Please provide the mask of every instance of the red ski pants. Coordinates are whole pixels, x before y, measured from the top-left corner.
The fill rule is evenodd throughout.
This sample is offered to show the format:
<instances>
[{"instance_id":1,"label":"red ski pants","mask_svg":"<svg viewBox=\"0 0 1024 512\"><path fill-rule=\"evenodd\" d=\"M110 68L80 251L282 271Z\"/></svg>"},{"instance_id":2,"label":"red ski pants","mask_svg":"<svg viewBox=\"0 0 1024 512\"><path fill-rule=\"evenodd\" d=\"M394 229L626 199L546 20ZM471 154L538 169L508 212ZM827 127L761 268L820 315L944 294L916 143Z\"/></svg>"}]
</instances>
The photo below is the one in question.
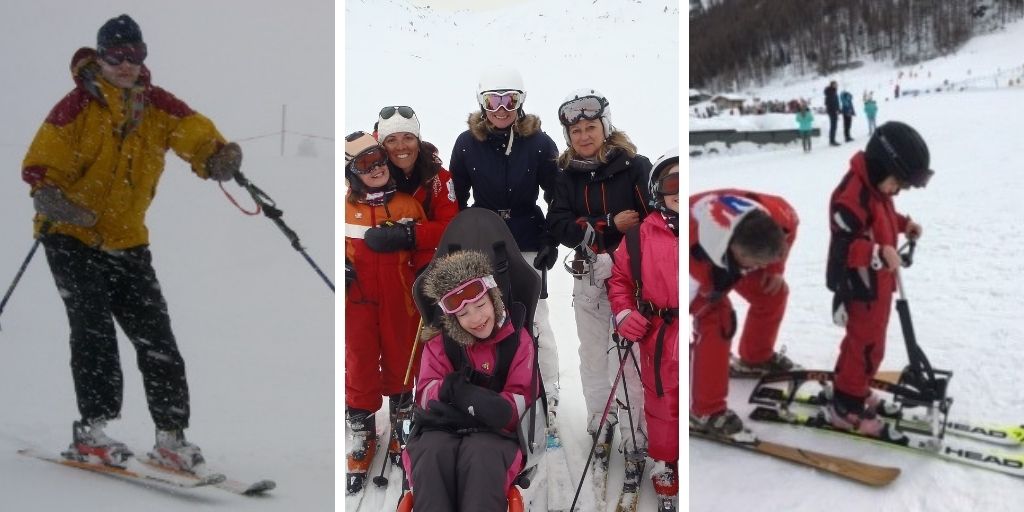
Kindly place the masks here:
<instances>
[{"instance_id":1,"label":"red ski pants","mask_svg":"<svg viewBox=\"0 0 1024 512\"><path fill-rule=\"evenodd\" d=\"M408 384L403 384L417 330L419 318L411 299L411 289L399 287L376 287L365 281L359 290L356 285L346 293L345 346L345 370L346 406L371 411L380 410L383 395L391 395L411 391L419 364L415 360Z\"/></svg>"},{"instance_id":2,"label":"red ski pants","mask_svg":"<svg viewBox=\"0 0 1024 512\"><path fill-rule=\"evenodd\" d=\"M703 416L723 411L726 407L729 381L729 361L731 340L736 328L735 312L728 297L724 295L718 301L710 303L693 317L693 334L690 352L690 412L696 415ZM773 295L764 293L761 282L763 270L747 274L738 281L733 289L749 303L738 350L740 358L746 362L755 363L766 361L772 357L780 326L788 300L788 285Z\"/></svg>"},{"instance_id":3,"label":"red ski pants","mask_svg":"<svg viewBox=\"0 0 1024 512\"><path fill-rule=\"evenodd\" d=\"M866 398L870 392L869 383L878 371L884 356L886 341L886 332L892 308L893 292L891 286L883 286L880 278L877 300L871 302L859 301L848 301L847 306L848 320L846 326L846 332L840 347L840 352L835 369L835 387L847 395Z\"/></svg>"}]
</instances>

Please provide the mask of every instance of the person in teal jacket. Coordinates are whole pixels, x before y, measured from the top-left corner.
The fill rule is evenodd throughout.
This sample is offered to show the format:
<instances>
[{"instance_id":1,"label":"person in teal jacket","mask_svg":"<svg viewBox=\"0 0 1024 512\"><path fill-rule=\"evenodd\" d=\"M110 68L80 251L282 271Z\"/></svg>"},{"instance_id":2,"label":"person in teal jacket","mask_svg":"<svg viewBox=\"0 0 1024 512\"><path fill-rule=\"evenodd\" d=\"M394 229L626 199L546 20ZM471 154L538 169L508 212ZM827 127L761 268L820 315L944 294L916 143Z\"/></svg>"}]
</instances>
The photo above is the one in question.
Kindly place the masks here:
<instances>
[{"instance_id":1,"label":"person in teal jacket","mask_svg":"<svg viewBox=\"0 0 1024 512\"><path fill-rule=\"evenodd\" d=\"M876 126L876 118L878 107L876 102L873 97L872 93L866 93L864 99L864 105L863 110L866 116L868 125L869 135L873 134Z\"/></svg>"},{"instance_id":2,"label":"person in teal jacket","mask_svg":"<svg viewBox=\"0 0 1024 512\"><path fill-rule=\"evenodd\" d=\"M796 120L798 124L800 136L802 143L803 150L805 153L811 151L811 136L812 126L814 118L812 113L805 102L803 102L799 111L796 116Z\"/></svg>"}]
</instances>

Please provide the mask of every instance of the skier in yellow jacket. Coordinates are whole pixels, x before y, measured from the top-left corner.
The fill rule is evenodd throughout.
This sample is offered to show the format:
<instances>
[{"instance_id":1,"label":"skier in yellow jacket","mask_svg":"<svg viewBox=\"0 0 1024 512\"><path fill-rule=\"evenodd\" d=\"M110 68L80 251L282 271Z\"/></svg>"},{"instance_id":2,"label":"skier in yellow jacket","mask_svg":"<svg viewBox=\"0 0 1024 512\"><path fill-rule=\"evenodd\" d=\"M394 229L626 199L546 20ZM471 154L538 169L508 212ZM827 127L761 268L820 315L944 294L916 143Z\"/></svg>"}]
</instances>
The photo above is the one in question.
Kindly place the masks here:
<instances>
[{"instance_id":1,"label":"skier in yellow jacket","mask_svg":"<svg viewBox=\"0 0 1024 512\"><path fill-rule=\"evenodd\" d=\"M237 143L227 143L211 121L165 90L153 85L144 61L148 51L138 24L126 14L106 21L97 34L97 48L80 48L73 56L70 69L76 87L53 107L34 139L23 162L22 177L30 186L36 212L35 225L69 319L72 372L81 420L73 422L73 441L64 455L77 460L94 459L122 467L133 454L125 445L104 434L106 422L120 417L123 383L114 323L115 319L134 345L150 411L156 427L156 444L149 456L163 465L194 472L204 461L199 447L185 440L183 433L189 422L189 397L184 365L171 328L167 306L151 263L145 214L155 194L168 148L191 164L193 172L203 179L230 180L241 166L241 151Z\"/></svg>"}]
</instances>

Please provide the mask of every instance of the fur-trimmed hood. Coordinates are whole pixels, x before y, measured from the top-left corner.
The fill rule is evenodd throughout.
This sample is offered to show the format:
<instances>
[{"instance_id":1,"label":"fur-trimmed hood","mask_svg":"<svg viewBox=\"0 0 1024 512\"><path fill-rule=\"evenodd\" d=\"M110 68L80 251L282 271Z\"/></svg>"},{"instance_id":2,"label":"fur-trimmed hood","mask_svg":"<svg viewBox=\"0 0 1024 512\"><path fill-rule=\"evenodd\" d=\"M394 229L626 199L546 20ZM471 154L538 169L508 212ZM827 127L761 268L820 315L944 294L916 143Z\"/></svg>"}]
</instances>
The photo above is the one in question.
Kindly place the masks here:
<instances>
[{"instance_id":1,"label":"fur-trimmed hood","mask_svg":"<svg viewBox=\"0 0 1024 512\"><path fill-rule=\"evenodd\" d=\"M486 140L489 135L504 132L503 130L499 132L494 130L493 126L482 112L477 111L470 114L467 121L469 130L475 139L482 142ZM541 122L540 118L532 114L524 114L518 118L511 128L514 130L517 137L528 137L540 131L541 127Z\"/></svg>"},{"instance_id":2,"label":"fur-trimmed hood","mask_svg":"<svg viewBox=\"0 0 1024 512\"><path fill-rule=\"evenodd\" d=\"M435 261L428 269L423 285L423 291L426 296L436 301L453 289L471 279L493 274L493 267L485 254L475 251L459 251L445 256ZM468 346L477 343L477 339L460 325L456 316L452 314L443 314L442 319L442 328L457 343ZM498 289L493 287L488 293L493 303L495 314L495 328L500 327L506 318L505 307ZM436 329L424 327L421 339L428 340L439 333Z\"/></svg>"}]
</instances>

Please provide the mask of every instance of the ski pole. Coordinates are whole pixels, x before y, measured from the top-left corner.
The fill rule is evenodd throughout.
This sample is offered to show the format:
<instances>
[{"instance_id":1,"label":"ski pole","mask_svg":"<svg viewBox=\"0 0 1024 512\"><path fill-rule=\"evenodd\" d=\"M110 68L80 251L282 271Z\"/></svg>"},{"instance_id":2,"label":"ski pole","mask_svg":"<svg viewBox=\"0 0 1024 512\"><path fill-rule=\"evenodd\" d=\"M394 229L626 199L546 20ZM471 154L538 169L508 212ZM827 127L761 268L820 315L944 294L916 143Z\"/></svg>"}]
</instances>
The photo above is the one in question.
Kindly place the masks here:
<instances>
[{"instance_id":1,"label":"ski pole","mask_svg":"<svg viewBox=\"0 0 1024 512\"><path fill-rule=\"evenodd\" d=\"M333 283L309 255L301 245L298 235L290 228L284 222L281 218L283 211L275 207L276 203L263 191L249 181L240 171L236 171L233 177L237 184L245 189L262 209L265 216L275 223L275 224L289 240L293 248L301 254L330 289L334 293L335 287Z\"/></svg>"},{"instance_id":2,"label":"ski pole","mask_svg":"<svg viewBox=\"0 0 1024 512\"><path fill-rule=\"evenodd\" d=\"M416 353L419 343L423 327L422 316L419 321L416 335L410 356L410 358L405 376L403 382L403 386L408 385L411 373L416 357Z\"/></svg>"},{"instance_id":3,"label":"ski pole","mask_svg":"<svg viewBox=\"0 0 1024 512\"><path fill-rule=\"evenodd\" d=\"M606 421L612 403L614 399L615 393L623 373L626 359L628 352L621 357L616 376L614 380L600 420L596 431L596 435L593 442L578 485L574 495L573 501L570 507L570 512L574 511L588 470L596 449L597 442L601 433L601 430Z\"/></svg>"},{"instance_id":4,"label":"ski pole","mask_svg":"<svg viewBox=\"0 0 1024 512\"><path fill-rule=\"evenodd\" d=\"M541 290L539 295L539 299L548 299L547 280L547 270L546 268L541 271L542 283Z\"/></svg>"},{"instance_id":5,"label":"ski pole","mask_svg":"<svg viewBox=\"0 0 1024 512\"><path fill-rule=\"evenodd\" d=\"M0 300L0 315L1 315L15 288L26 270L28 265L32 259L40 244L43 236L48 233L51 225L49 221L44 221L40 228L40 233L33 243L26 257L22 263L12 282L6 292L2 300Z\"/></svg>"},{"instance_id":6,"label":"ski pole","mask_svg":"<svg viewBox=\"0 0 1024 512\"><path fill-rule=\"evenodd\" d=\"M632 411L628 391L628 386L623 385L624 395L631 436L633 441L633 453L639 452L636 442L636 428L633 421ZM616 334L616 337L626 342L624 346L616 341L620 351L625 350L626 354L622 356L624 362L626 357L632 358L635 366L637 362L632 350L632 342L623 338L619 338Z\"/></svg>"}]
</instances>

